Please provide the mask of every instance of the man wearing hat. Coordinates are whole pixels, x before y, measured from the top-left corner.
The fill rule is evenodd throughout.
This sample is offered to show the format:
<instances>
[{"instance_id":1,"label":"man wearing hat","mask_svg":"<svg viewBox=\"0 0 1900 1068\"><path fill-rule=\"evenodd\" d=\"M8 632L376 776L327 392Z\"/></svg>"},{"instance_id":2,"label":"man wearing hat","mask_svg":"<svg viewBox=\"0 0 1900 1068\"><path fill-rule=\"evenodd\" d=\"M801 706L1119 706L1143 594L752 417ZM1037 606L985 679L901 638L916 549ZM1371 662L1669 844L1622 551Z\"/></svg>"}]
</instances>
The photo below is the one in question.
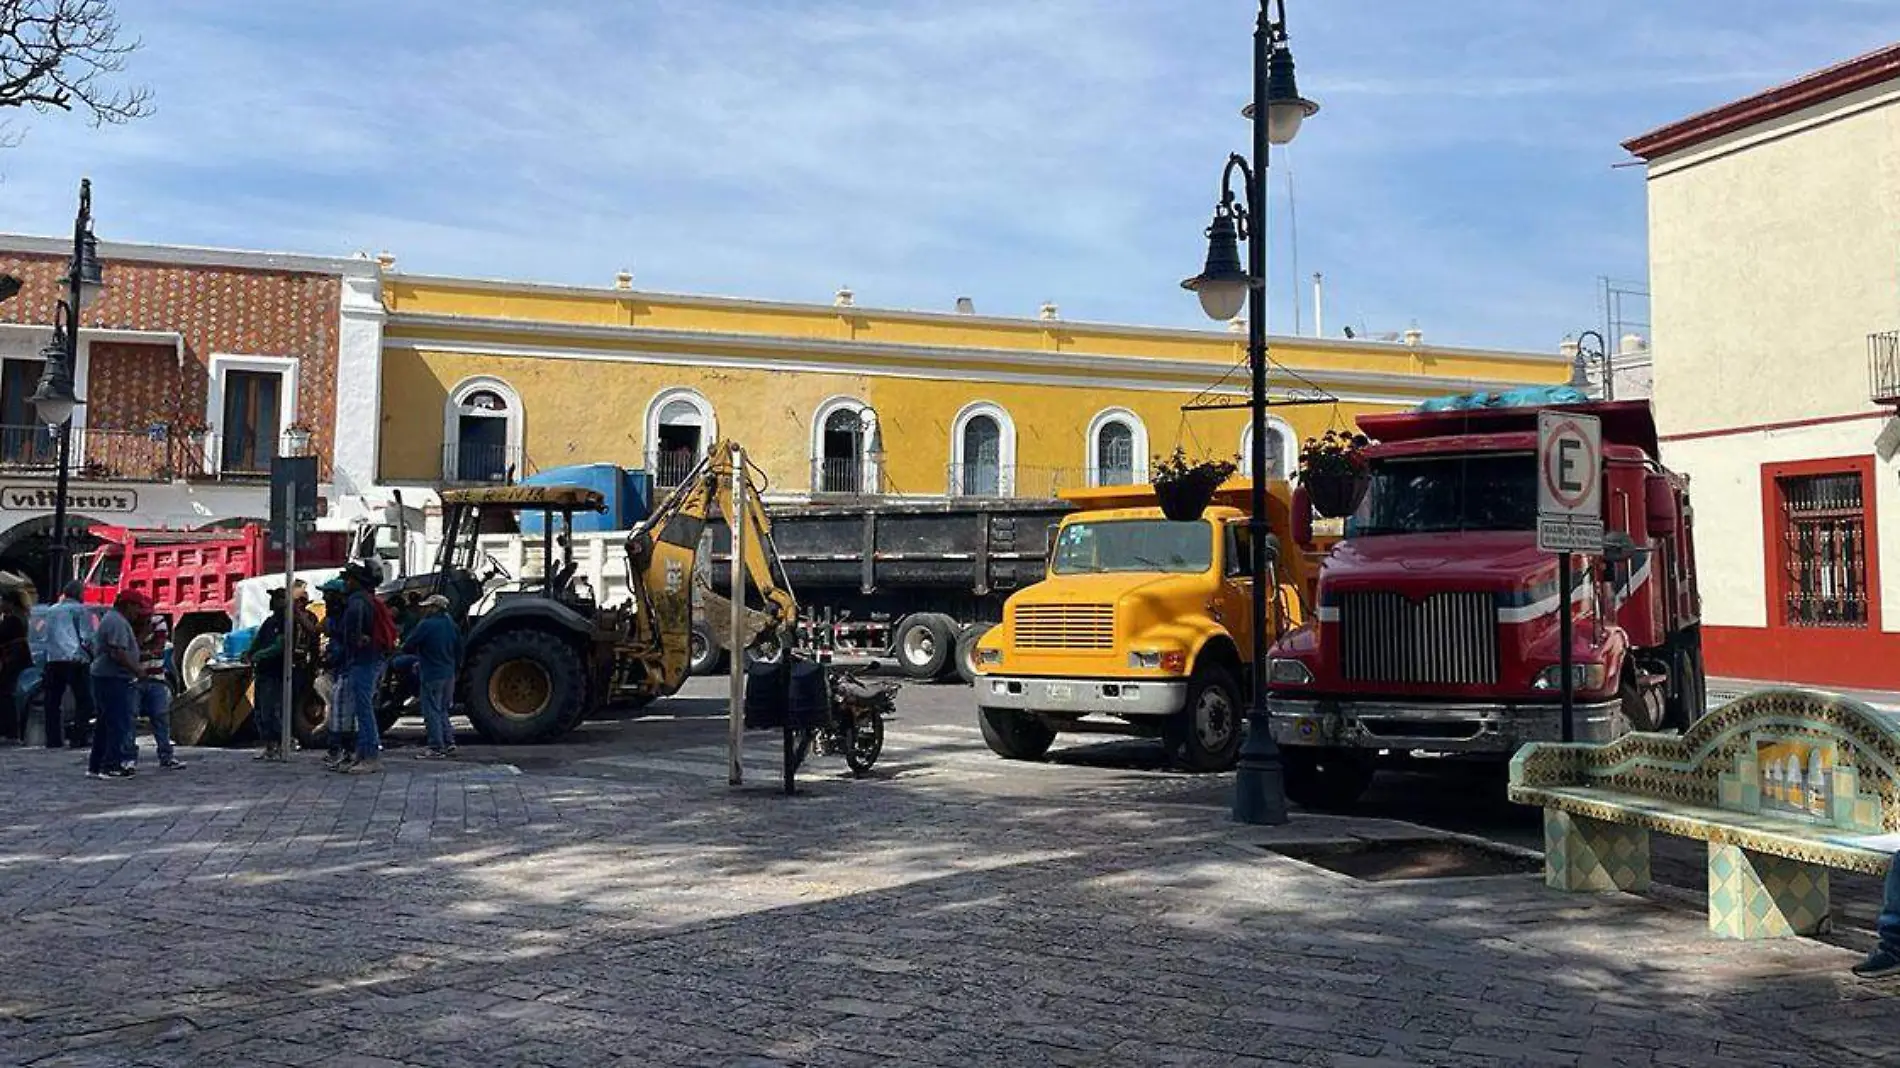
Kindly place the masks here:
<instances>
[{"instance_id":1,"label":"man wearing hat","mask_svg":"<svg viewBox=\"0 0 1900 1068\"><path fill-rule=\"evenodd\" d=\"M87 772L91 778L130 778L135 770L122 764L122 754L132 741L135 686L141 675L140 650L135 632L152 610L152 603L147 596L135 590L120 591L110 610L102 617L94 635L90 675L97 715Z\"/></svg>"},{"instance_id":2,"label":"man wearing hat","mask_svg":"<svg viewBox=\"0 0 1900 1068\"><path fill-rule=\"evenodd\" d=\"M461 653L461 635L448 615L449 601L444 595L436 594L423 599L419 606L423 614L405 642L404 650L418 658L420 701L426 729L426 749L417 755L417 759L443 759L454 755L456 747L450 716L455 681Z\"/></svg>"},{"instance_id":3,"label":"man wearing hat","mask_svg":"<svg viewBox=\"0 0 1900 1068\"><path fill-rule=\"evenodd\" d=\"M319 585L324 607L323 634L326 646L323 663L331 684L327 722L328 748L325 765L333 770L345 763L354 745L354 709L349 705L347 676L348 646L341 634L348 592L345 581L338 576Z\"/></svg>"},{"instance_id":4,"label":"man wearing hat","mask_svg":"<svg viewBox=\"0 0 1900 1068\"><path fill-rule=\"evenodd\" d=\"M356 746L352 757L336 770L351 774L373 774L381 771L381 747L376 719L375 692L385 658L385 651L376 638L376 616L388 611L374 602L379 576L358 561L344 566L343 573L348 593L340 633L346 660L346 688L356 724Z\"/></svg>"}]
</instances>

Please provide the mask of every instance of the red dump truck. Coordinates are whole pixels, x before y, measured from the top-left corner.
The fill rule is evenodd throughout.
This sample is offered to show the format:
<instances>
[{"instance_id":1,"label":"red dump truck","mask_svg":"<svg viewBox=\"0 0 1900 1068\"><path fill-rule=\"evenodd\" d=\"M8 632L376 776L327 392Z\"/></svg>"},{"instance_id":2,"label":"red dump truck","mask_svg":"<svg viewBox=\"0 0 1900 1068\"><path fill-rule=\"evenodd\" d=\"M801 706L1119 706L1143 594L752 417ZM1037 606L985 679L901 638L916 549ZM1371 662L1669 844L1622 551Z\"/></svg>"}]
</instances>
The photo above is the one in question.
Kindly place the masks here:
<instances>
[{"instance_id":1,"label":"red dump truck","mask_svg":"<svg viewBox=\"0 0 1900 1068\"><path fill-rule=\"evenodd\" d=\"M1268 693L1272 729L1285 757L1288 793L1304 805L1335 807L1356 800L1381 765L1444 757L1505 761L1524 743L1562 738L1558 556L1537 548L1537 406L1391 414L1360 417L1360 429L1377 443L1368 448L1370 485L1364 502L1320 567L1313 620L1283 637L1271 653ZM1688 480L1660 465L1656 427L1647 401L1548 406L1600 417L1603 443L1603 519L1610 546L1601 558L1574 556L1574 733L1578 741L1606 741L1630 730L1680 729L1702 715L1705 694ZM1295 538L1310 538L1310 511L1296 506Z\"/></svg>"},{"instance_id":2,"label":"red dump truck","mask_svg":"<svg viewBox=\"0 0 1900 1068\"><path fill-rule=\"evenodd\" d=\"M172 630L175 662L181 683L188 686L217 651L222 635L231 629L237 584L244 579L283 571L284 554L270 549L267 527L250 523L238 529L196 531L137 529L95 524L89 532L101 541L96 550L79 560L78 570L84 576L86 603L109 605L122 590L136 590L153 598L156 612L167 620ZM298 569L338 567L348 560L350 534L320 531L309 534L297 557Z\"/></svg>"}]
</instances>

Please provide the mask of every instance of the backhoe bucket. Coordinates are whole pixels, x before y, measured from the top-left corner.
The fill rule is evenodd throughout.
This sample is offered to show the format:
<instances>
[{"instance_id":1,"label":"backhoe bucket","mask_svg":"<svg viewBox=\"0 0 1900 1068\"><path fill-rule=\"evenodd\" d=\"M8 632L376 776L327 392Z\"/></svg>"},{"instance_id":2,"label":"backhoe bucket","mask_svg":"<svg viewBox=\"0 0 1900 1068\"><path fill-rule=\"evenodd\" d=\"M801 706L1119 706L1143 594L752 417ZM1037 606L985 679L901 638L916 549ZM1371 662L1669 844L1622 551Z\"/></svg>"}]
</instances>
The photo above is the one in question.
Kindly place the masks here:
<instances>
[{"instance_id":1,"label":"backhoe bucket","mask_svg":"<svg viewBox=\"0 0 1900 1068\"><path fill-rule=\"evenodd\" d=\"M742 610L741 641L734 642L730 633L732 601L703 586L698 591L700 604L704 611L703 619L714 640L730 651L737 652L751 647L773 624L773 618L766 613L746 607Z\"/></svg>"}]
</instances>

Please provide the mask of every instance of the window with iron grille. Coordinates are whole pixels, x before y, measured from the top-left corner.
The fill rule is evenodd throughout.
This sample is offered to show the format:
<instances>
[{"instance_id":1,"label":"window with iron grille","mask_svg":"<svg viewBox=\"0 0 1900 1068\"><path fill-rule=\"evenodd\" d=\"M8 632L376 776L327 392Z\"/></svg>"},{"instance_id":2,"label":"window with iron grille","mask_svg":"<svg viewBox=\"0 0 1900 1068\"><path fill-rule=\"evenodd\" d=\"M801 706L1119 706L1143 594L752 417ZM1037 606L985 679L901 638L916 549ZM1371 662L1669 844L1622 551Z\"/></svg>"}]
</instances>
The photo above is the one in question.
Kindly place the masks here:
<instances>
[{"instance_id":1,"label":"window with iron grille","mask_svg":"<svg viewBox=\"0 0 1900 1068\"><path fill-rule=\"evenodd\" d=\"M1782 513L1781 561L1786 577L1783 616L1784 624L1794 627L1866 628L1869 624L1867 566L1869 553L1863 477L1858 471L1776 478Z\"/></svg>"}]
</instances>

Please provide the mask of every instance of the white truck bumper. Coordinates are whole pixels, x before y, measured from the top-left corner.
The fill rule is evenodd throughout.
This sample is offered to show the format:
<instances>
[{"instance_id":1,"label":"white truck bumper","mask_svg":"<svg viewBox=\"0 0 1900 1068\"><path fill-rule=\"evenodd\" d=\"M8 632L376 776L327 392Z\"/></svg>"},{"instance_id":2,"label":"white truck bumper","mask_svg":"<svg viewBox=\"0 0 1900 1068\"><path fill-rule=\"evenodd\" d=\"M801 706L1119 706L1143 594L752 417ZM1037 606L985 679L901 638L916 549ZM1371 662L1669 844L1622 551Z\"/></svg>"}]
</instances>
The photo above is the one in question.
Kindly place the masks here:
<instances>
[{"instance_id":1,"label":"white truck bumper","mask_svg":"<svg viewBox=\"0 0 1900 1068\"><path fill-rule=\"evenodd\" d=\"M979 708L1067 715L1103 714L1124 717L1163 717L1175 715L1185 707L1187 684L1181 680L1128 680L1000 676L988 675L979 677L975 686Z\"/></svg>"}]
</instances>

